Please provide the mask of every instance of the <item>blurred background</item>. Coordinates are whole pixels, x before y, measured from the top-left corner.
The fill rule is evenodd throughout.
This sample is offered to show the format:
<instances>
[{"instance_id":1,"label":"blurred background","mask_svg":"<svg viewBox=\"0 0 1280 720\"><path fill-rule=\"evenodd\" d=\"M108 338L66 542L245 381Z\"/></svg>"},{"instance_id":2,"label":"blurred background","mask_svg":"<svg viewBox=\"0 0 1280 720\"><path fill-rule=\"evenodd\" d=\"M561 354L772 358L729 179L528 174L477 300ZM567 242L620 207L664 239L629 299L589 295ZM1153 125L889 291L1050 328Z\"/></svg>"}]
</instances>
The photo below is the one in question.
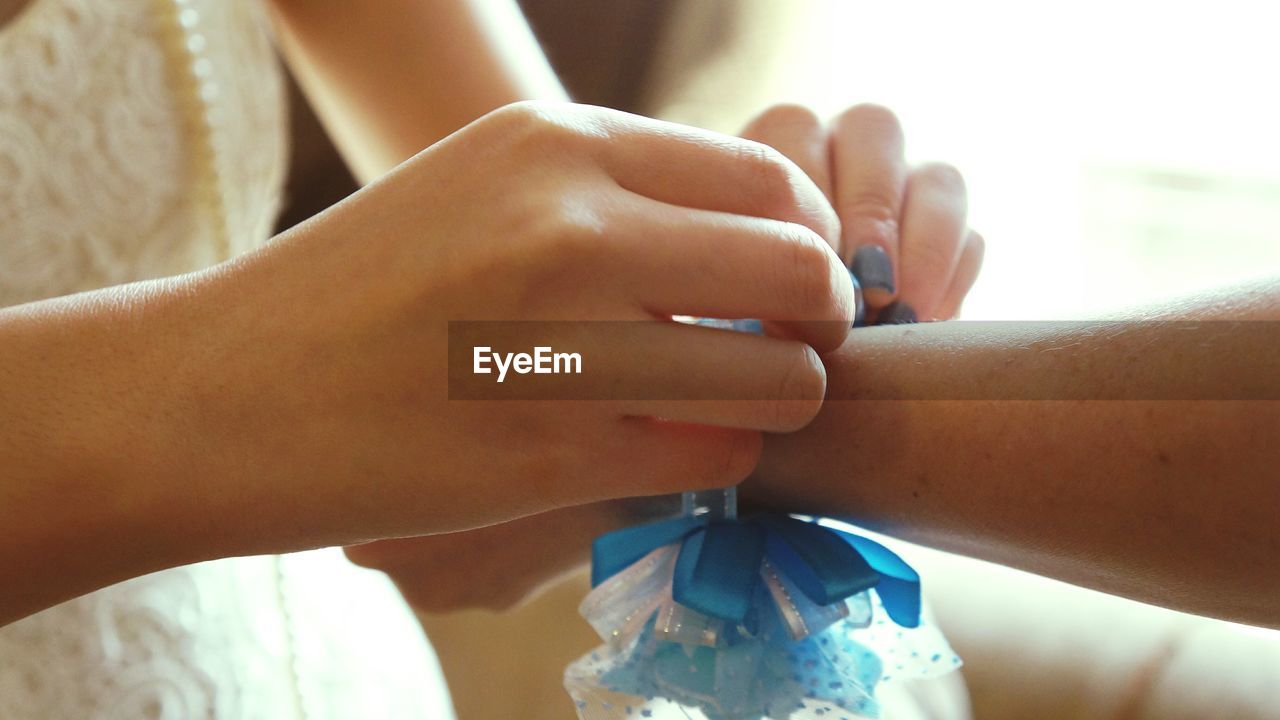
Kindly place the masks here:
<instances>
[{"instance_id":1,"label":"blurred background","mask_svg":"<svg viewBox=\"0 0 1280 720\"><path fill-rule=\"evenodd\" d=\"M987 239L986 267L963 312L974 319L1082 318L1280 271L1280 8L1250 0L1197 3L1086 0L1054 4L985 0L952 0L521 0L528 18L574 98L732 133L766 106L783 100L810 105L826 116L858 102L884 103L900 114L912 160L943 160L960 167L970 184L971 222ZM1158 610L969 560L909 547L903 553L929 577L938 616L962 655L978 718L1280 718L1280 641L1275 634ZM574 576L519 612L498 616L480 612L423 620L441 655L462 718L509 717L511 697L520 698L522 720L569 717L558 679L566 661L594 645L594 636L573 612L587 582ZM295 157L285 226L311 215L355 188L314 118L294 92ZM535 667L501 650L513 636L547 649ZM948 586L968 588L963 601L947 597Z\"/></svg>"},{"instance_id":2,"label":"blurred background","mask_svg":"<svg viewBox=\"0 0 1280 720\"><path fill-rule=\"evenodd\" d=\"M912 159L949 161L963 171L971 187L971 224L989 239L983 276L966 307L966 316L984 319L1070 317L1240 280L1280 269L1280 45L1274 37L1280 10L1268 3L1228 0L1208 6L1196 3L1084 0L1067 4L1020 3L998 0L865 2L850 0L782 2L725 2L746 17L736 47L691 75L665 65L657 114L730 132L749 114L777 99L795 100L829 115L854 102L875 101L893 108L902 119ZM686 15L705 11L716 2L685 2Z\"/></svg>"},{"instance_id":3,"label":"blurred background","mask_svg":"<svg viewBox=\"0 0 1280 720\"><path fill-rule=\"evenodd\" d=\"M1254 0L1222 0L1212 5L1141 0L1089 0L1053 5L998 0L865 2L857 0L521 0L527 16L574 99L734 133L755 113L778 101L800 102L828 115L857 102L881 102L900 114L912 160L945 160L962 169L970 186L971 224L986 236L988 251L982 277L965 307L965 317L979 319L1073 318L1275 272L1280 266L1280 132L1280 7ZM355 188L311 116L295 111L296 161L288 226Z\"/></svg>"}]
</instances>

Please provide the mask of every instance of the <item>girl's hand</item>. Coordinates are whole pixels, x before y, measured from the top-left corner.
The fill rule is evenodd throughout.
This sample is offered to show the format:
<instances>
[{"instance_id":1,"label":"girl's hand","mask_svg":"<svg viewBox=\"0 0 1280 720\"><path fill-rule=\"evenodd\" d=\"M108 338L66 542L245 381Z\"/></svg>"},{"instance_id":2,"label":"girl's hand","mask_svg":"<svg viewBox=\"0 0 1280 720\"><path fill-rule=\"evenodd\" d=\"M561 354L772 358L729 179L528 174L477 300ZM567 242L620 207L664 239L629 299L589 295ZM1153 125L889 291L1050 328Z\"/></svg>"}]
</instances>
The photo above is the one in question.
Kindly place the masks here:
<instances>
[{"instance_id":1,"label":"girl's hand","mask_svg":"<svg viewBox=\"0 0 1280 720\"><path fill-rule=\"evenodd\" d=\"M841 345L854 312L854 290L829 243L836 224L822 193L792 163L763 145L592 107L523 104L491 113L252 256L194 279L180 337L199 372L183 372L169 394L187 405L168 438L186 464L214 486L229 516L277 539L276 549L459 530L591 501L737 483L752 472L764 432L795 430L815 416L824 394L824 371L816 353ZM656 321L607 345L593 345L589 325L524 323L520 336L496 339L552 346L572 342L591 372L546 384L532 375L502 384L470 373L471 347L450 349L450 321L668 320L673 315L769 318L788 330L788 339L745 336ZM486 400L450 400L456 382L483 383ZM729 401L682 401L691 388ZM460 379L449 380L449 358L467 362ZM574 395L600 400L556 400L571 381Z\"/></svg>"},{"instance_id":2,"label":"girl's hand","mask_svg":"<svg viewBox=\"0 0 1280 720\"><path fill-rule=\"evenodd\" d=\"M934 163L911 168L905 163L902 125L890 110L876 105L858 105L843 112L827 126L811 111L801 106L779 105L769 109L750 123L742 136L776 148L799 165L827 195L840 218L841 230L835 248L857 276L868 308L868 322L890 323L950 319L957 314L980 269L985 245L980 235L966 227L967 202L964 178L952 166Z\"/></svg>"},{"instance_id":3,"label":"girl's hand","mask_svg":"<svg viewBox=\"0 0 1280 720\"><path fill-rule=\"evenodd\" d=\"M827 197L840 204L843 230L825 236L850 261L864 245L888 249L881 258L902 257L903 290L887 293L881 284L897 285L892 263L876 265L863 250L863 270L875 286L866 292L881 311L882 322L907 320L906 309L893 310L892 299L922 309L921 318L942 318L954 315L977 274L982 252L982 238L964 228L966 208L963 179L948 166L931 165L907 174L902 157L901 129L888 109L862 105L842 113L829 132L811 111L797 106L777 106L749 124L743 136L778 149L803 169ZM416 610L440 612L476 607L502 610L518 605L550 580L588 560L591 539L607 531L677 512L679 504L653 500L619 500L555 511L473 531L439 536L376 542L346 549L353 562L387 572ZM616 472L616 466L605 466L603 472Z\"/></svg>"}]
</instances>

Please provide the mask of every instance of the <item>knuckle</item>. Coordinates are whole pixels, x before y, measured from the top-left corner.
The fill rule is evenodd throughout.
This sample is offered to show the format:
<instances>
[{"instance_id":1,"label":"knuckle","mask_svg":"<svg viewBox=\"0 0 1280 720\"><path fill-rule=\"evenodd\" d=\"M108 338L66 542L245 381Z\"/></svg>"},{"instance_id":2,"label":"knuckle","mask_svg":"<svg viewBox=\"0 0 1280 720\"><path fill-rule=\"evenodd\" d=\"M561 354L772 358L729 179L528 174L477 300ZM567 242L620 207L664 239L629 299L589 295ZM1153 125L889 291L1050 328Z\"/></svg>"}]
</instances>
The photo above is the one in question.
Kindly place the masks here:
<instances>
[{"instance_id":1,"label":"knuckle","mask_svg":"<svg viewBox=\"0 0 1280 720\"><path fill-rule=\"evenodd\" d=\"M758 463L763 449L763 438L760 432L737 430L727 432L708 453L708 470L699 481L712 483L714 487L728 487L745 479L754 469Z\"/></svg>"},{"instance_id":2,"label":"knuckle","mask_svg":"<svg viewBox=\"0 0 1280 720\"><path fill-rule=\"evenodd\" d=\"M862 218L896 227L898 221L900 200L896 195L887 194L873 189L866 189L852 193L841 200L840 214L847 224L854 218Z\"/></svg>"},{"instance_id":3,"label":"knuckle","mask_svg":"<svg viewBox=\"0 0 1280 720\"><path fill-rule=\"evenodd\" d=\"M583 261L591 254L598 251L607 237L607 223L601 212L575 193L561 192L551 196L541 207L533 213L534 217L529 221L530 232L539 239L539 252L545 252L566 262Z\"/></svg>"},{"instance_id":4,"label":"knuckle","mask_svg":"<svg viewBox=\"0 0 1280 720\"><path fill-rule=\"evenodd\" d=\"M378 569L383 563L383 556L378 550L378 542L343 547L343 552L349 561L358 566L371 569Z\"/></svg>"},{"instance_id":5,"label":"knuckle","mask_svg":"<svg viewBox=\"0 0 1280 720\"><path fill-rule=\"evenodd\" d=\"M838 131L860 130L864 128L876 131L878 135L902 136L901 122L893 111L882 105L871 103L863 103L851 107L842 112L836 119L835 124Z\"/></svg>"},{"instance_id":6,"label":"knuckle","mask_svg":"<svg viewBox=\"0 0 1280 720\"><path fill-rule=\"evenodd\" d=\"M955 166L946 163L932 162L918 167L914 174L919 180L953 193L963 195L966 190L966 184L962 174Z\"/></svg>"},{"instance_id":7,"label":"knuckle","mask_svg":"<svg viewBox=\"0 0 1280 720\"><path fill-rule=\"evenodd\" d=\"M585 131L587 121L574 107L565 104L534 101L521 101L501 107L487 116L488 129L498 136L497 141L524 150L550 157L563 158L588 147L593 134Z\"/></svg>"},{"instance_id":8,"label":"knuckle","mask_svg":"<svg viewBox=\"0 0 1280 720\"><path fill-rule=\"evenodd\" d=\"M522 101L509 104L495 110L484 118L484 123L490 130L511 138L519 138L528 136L536 133L543 127L547 120L547 109L539 103L532 101Z\"/></svg>"},{"instance_id":9,"label":"knuckle","mask_svg":"<svg viewBox=\"0 0 1280 720\"><path fill-rule=\"evenodd\" d=\"M817 352L807 345L799 345L798 350L793 356L779 379L776 398L771 402L771 417L774 427L781 431L792 431L801 429L813 419L821 405L825 391L825 371Z\"/></svg>"},{"instance_id":10,"label":"knuckle","mask_svg":"<svg viewBox=\"0 0 1280 720\"><path fill-rule=\"evenodd\" d=\"M747 168L756 190L761 209L774 218L779 211L789 216L797 205L795 181L791 164L779 151L761 143L745 141L740 145L739 156L741 161Z\"/></svg>"},{"instance_id":11,"label":"knuckle","mask_svg":"<svg viewBox=\"0 0 1280 720\"><path fill-rule=\"evenodd\" d=\"M769 107L753 120L750 125L754 132L763 135L769 135L774 132L783 131L791 133L816 134L822 130L823 122L815 112L807 106L791 103L784 103Z\"/></svg>"},{"instance_id":12,"label":"knuckle","mask_svg":"<svg viewBox=\"0 0 1280 720\"><path fill-rule=\"evenodd\" d=\"M802 105L784 104L769 108L749 125L746 134L762 144L763 148L752 149L760 155L757 175L762 177L760 211L768 217L801 223L833 241L839 236L839 219L820 189L791 159L766 143L787 140L819 143L825 147L825 123L810 109Z\"/></svg>"},{"instance_id":13,"label":"knuckle","mask_svg":"<svg viewBox=\"0 0 1280 720\"><path fill-rule=\"evenodd\" d=\"M822 239L808 229L796 226L796 236L788 241L786 260L778 265L782 273L783 305L793 317L775 318L782 320L825 320L837 303L839 292L833 267L832 252Z\"/></svg>"},{"instance_id":14,"label":"knuckle","mask_svg":"<svg viewBox=\"0 0 1280 720\"><path fill-rule=\"evenodd\" d=\"M879 245L883 248L891 248L897 243L900 229L897 218L882 218L862 216L848 218L844 224L844 234L848 246L855 250L863 245L872 244Z\"/></svg>"},{"instance_id":15,"label":"knuckle","mask_svg":"<svg viewBox=\"0 0 1280 720\"><path fill-rule=\"evenodd\" d=\"M981 265L982 260L985 253L986 245L985 239L980 233L971 230L968 235L966 242L966 251L972 255L974 264Z\"/></svg>"},{"instance_id":16,"label":"knuckle","mask_svg":"<svg viewBox=\"0 0 1280 720\"><path fill-rule=\"evenodd\" d=\"M511 122L528 122L542 115L545 111L544 105L538 101L528 100L522 100L502 106L491 113L490 117L496 120Z\"/></svg>"},{"instance_id":17,"label":"knuckle","mask_svg":"<svg viewBox=\"0 0 1280 720\"><path fill-rule=\"evenodd\" d=\"M910 264L913 269L912 273L917 277L924 277L933 278L938 282L944 281L956 262L959 248L957 244L943 241L922 243L911 253Z\"/></svg>"}]
</instances>

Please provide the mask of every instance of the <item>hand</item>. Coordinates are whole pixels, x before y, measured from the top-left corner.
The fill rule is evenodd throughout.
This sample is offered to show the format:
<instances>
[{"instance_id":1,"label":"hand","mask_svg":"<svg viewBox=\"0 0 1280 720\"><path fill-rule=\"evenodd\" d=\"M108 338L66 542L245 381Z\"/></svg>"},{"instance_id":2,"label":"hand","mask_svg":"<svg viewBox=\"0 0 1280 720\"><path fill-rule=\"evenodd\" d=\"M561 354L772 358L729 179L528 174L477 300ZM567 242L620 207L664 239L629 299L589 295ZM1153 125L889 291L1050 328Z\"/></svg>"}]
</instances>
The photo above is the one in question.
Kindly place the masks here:
<instances>
[{"instance_id":1,"label":"hand","mask_svg":"<svg viewBox=\"0 0 1280 720\"><path fill-rule=\"evenodd\" d=\"M778 106L761 115L746 128L744 136L778 149L803 169L828 198L844 197L843 235L837 231L826 235L833 248L851 259L866 241L877 242L914 262L903 267L909 285L897 295L876 287L867 292L878 310L898 298L933 313L921 317L938 318L952 316L975 279L982 254L982 240L976 233L964 232L965 202L963 179L947 166L926 166L915 171L902 183L892 178L903 170L901 129L891 112L874 106L859 106L843 113L830 133L810 110L794 106ZM648 500L623 500L555 511L465 533L378 542L346 549L349 557L358 564L388 572L416 610L440 612L476 607L501 610L517 606L555 577L588 560L590 540L601 533L673 513L677 506ZM838 196L833 190L836 175L846 178L847 196ZM959 253L954 264L929 261L935 254ZM925 291L937 285L946 288L940 299L931 300ZM902 201L899 186L914 187L911 203ZM903 244L908 252L898 250L897 228L906 227ZM868 226L884 231L869 239L864 232ZM871 222L892 210L892 221ZM448 581L465 572L466 582ZM871 197L882 197L881 207L872 204Z\"/></svg>"},{"instance_id":2,"label":"hand","mask_svg":"<svg viewBox=\"0 0 1280 720\"><path fill-rule=\"evenodd\" d=\"M680 502L676 494L649 498L628 498L559 509L469 531L372 542L345 548L347 557L356 564L388 573L410 605L418 612L443 613L467 609L506 611L524 604L560 576L574 571L590 560L591 541L599 535L620 528L670 517L679 512Z\"/></svg>"},{"instance_id":3,"label":"hand","mask_svg":"<svg viewBox=\"0 0 1280 720\"><path fill-rule=\"evenodd\" d=\"M934 163L911 168L905 163L902 127L892 111L876 105L859 105L842 112L828 127L811 111L798 105L779 105L768 110L750 123L742 136L775 147L808 174L832 202L842 227L835 247L859 280L868 310L868 323L885 323L954 318L977 277L985 246L980 235L966 227L967 201L964 179L952 166Z\"/></svg>"},{"instance_id":4,"label":"hand","mask_svg":"<svg viewBox=\"0 0 1280 720\"><path fill-rule=\"evenodd\" d=\"M761 145L609 111L566 105L517 105L486 116L253 256L197 279L188 334L200 372L184 374L181 394L201 423L174 429L173 444L190 449L190 467L206 478L257 532L286 533L285 548L461 530L561 507L621 496L651 495L740 482L754 466L763 431L796 430L817 414L825 380L817 354L842 344L855 306L852 286L825 238L836 226L822 194L793 164ZM668 322L583 355L596 371L577 385L587 396L612 397L630 387L677 399L692 382L713 387L723 397L762 397L761 401L553 401L541 396L538 382L525 382L522 402L449 401L449 320L656 320L673 314L771 318L788 329L789 339L748 337Z\"/></svg>"}]
</instances>

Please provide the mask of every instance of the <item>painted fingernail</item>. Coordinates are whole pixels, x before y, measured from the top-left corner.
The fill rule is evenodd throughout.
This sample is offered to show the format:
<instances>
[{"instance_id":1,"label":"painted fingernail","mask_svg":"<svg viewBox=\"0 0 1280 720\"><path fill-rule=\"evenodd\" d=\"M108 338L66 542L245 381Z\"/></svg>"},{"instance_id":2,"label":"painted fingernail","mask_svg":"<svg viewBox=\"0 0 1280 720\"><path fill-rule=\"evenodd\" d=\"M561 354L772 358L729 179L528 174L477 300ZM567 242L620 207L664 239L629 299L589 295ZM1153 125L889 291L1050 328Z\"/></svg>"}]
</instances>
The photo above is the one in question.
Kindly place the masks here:
<instances>
[{"instance_id":1,"label":"painted fingernail","mask_svg":"<svg viewBox=\"0 0 1280 720\"><path fill-rule=\"evenodd\" d=\"M882 310L877 319L877 324L881 325L902 324L909 324L916 323L918 319L916 313L912 307L906 303L901 301L894 301L888 305Z\"/></svg>"},{"instance_id":2,"label":"painted fingernail","mask_svg":"<svg viewBox=\"0 0 1280 720\"><path fill-rule=\"evenodd\" d=\"M851 270L849 271L854 291L855 309L855 315L853 320L852 327L858 327L865 326L866 313L865 303L861 286L856 275Z\"/></svg>"},{"instance_id":3,"label":"painted fingernail","mask_svg":"<svg viewBox=\"0 0 1280 720\"><path fill-rule=\"evenodd\" d=\"M850 266L851 271L864 289L876 289L892 294L895 290L892 267L888 256L884 248L878 245L865 245L857 250Z\"/></svg>"}]
</instances>

